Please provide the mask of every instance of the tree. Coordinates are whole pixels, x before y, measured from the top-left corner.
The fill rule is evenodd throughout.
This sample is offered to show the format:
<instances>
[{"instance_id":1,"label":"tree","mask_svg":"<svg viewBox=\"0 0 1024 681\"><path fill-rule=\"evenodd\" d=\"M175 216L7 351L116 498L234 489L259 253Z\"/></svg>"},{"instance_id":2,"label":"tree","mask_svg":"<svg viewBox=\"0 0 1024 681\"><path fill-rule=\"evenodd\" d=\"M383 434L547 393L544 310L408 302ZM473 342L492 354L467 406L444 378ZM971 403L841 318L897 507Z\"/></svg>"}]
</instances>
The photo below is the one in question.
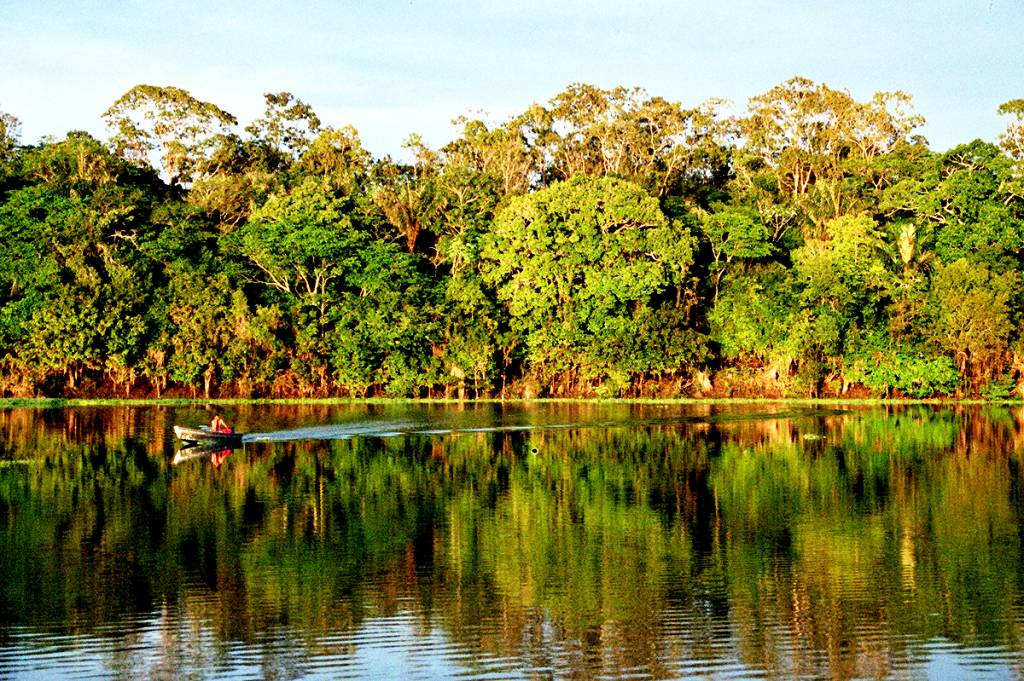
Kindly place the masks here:
<instances>
[{"instance_id":1,"label":"tree","mask_svg":"<svg viewBox=\"0 0 1024 681\"><path fill-rule=\"evenodd\" d=\"M649 97L643 89L618 87L608 90L577 82L555 96L547 109L535 105L523 119L526 139L535 150L532 156L543 160L549 165L542 171L547 178L566 180L577 174L620 177L640 184L659 197L686 192L698 194L707 188L721 185L727 174L729 130L716 113L722 102L713 99L692 110L659 97Z\"/></svg>"},{"instance_id":2,"label":"tree","mask_svg":"<svg viewBox=\"0 0 1024 681\"><path fill-rule=\"evenodd\" d=\"M117 193L119 181L123 179L123 184L133 184L146 180L136 172L134 177L130 177L129 169L123 161L110 154L101 144L86 132L70 132L65 140L45 144L25 155L23 172L32 180L62 195L73 197L86 197L104 188Z\"/></svg>"},{"instance_id":3,"label":"tree","mask_svg":"<svg viewBox=\"0 0 1024 681\"><path fill-rule=\"evenodd\" d=\"M799 309L798 287L792 272L776 262L758 266L727 281L709 314L710 338L719 345L722 358L743 361L752 359L761 364L777 364L781 372L787 372L794 357L786 343L792 331L791 320Z\"/></svg>"},{"instance_id":4,"label":"tree","mask_svg":"<svg viewBox=\"0 0 1024 681\"><path fill-rule=\"evenodd\" d=\"M326 336L326 350L329 354L331 370L339 383L354 395L363 396L374 386L379 386L389 396L419 396L421 388L431 386L437 378L431 363L431 347L437 340L435 290L431 280L420 271L420 256L405 252L394 243L372 240L358 254L358 264L347 281L348 289L331 312L333 316L332 332Z\"/></svg>"},{"instance_id":5,"label":"tree","mask_svg":"<svg viewBox=\"0 0 1024 681\"><path fill-rule=\"evenodd\" d=\"M44 305L37 307L26 324L26 331L15 347L15 352L22 365L41 383L59 374L65 378L66 390L74 391L87 373L101 368L104 355L104 322L109 321L104 315L103 306L95 293L64 285L49 291Z\"/></svg>"},{"instance_id":6,"label":"tree","mask_svg":"<svg viewBox=\"0 0 1024 681\"><path fill-rule=\"evenodd\" d=\"M952 394L962 387L962 380L952 359L947 355L920 342L909 342L905 339L894 338L884 333L875 332L863 334L847 344L846 353L843 358L843 380L845 386L861 384L874 394L887 398L892 397L892 390L898 390L903 395L919 399Z\"/></svg>"},{"instance_id":7,"label":"tree","mask_svg":"<svg viewBox=\"0 0 1024 681\"><path fill-rule=\"evenodd\" d=\"M541 151L536 144L537 132L544 124L540 122L546 113L541 107L535 106L525 113L514 117L504 124L490 128L482 120L459 118L454 121L463 125L462 135L441 149L447 168L460 169L493 177L498 182L500 195L523 194L541 179Z\"/></svg>"},{"instance_id":8,"label":"tree","mask_svg":"<svg viewBox=\"0 0 1024 681\"><path fill-rule=\"evenodd\" d=\"M371 196L374 203L383 213L388 223L393 226L403 240L409 253L415 252L421 235L434 216L435 210L432 201L431 177L435 171L432 166L423 164L404 166L396 164L387 159L376 165L375 180Z\"/></svg>"},{"instance_id":9,"label":"tree","mask_svg":"<svg viewBox=\"0 0 1024 681\"><path fill-rule=\"evenodd\" d=\"M829 222L823 239L807 239L803 246L793 251L794 269L804 286L803 297L809 305L821 305L848 315L855 315L866 306L873 292L878 290L884 280L884 263L882 259L882 235L875 221L867 216L847 216Z\"/></svg>"},{"instance_id":10,"label":"tree","mask_svg":"<svg viewBox=\"0 0 1024 681\"><path fill-rule=\"evenodd\" d=\"M439 174L428 178L430 209L426 216L426 227L435 239L433 261L436 266L448 268L453 276L459 276L475 268L479 259L479 241L483 234L489 230L501 195L499 180L488 174L459 166L444 168Z\"/></svg>"},{"instance_id":11,"label":"tree","mask_svg":"<svg viewBox=\"0 0 1024 681\"><path fill-rule=\"evenodd\" d=\"M309 105L293 96L290 92L265 93L265 115L246 127L246 131L255 138L265 141L274 152L286 157L297 158L308 148L312 139L320 129L321 121Z\"/></svg>"},{"instance_id":12,"label":"tree","mask_svg":"<svg viewBox=\"0 0 1024 681\"><path fill-rule=\"evenodd\" d=\"M1000 144L1009 156L1017 161L1024 161L1024 99L1014 99L999 105L998 114L1013 116L1005 132L1000 135Z\"/></svg>"},{"instance_id":13,"label":"tree","mask_svg":"<svg viewBox=\"0 0 1024 681\"><path fill-rule=\"evenodd\" d=\"M962 258L946 265L937 266L932 282L929 300L929 323L925 328L926 334L937 348L949 354L954 360L960 373L970 387L976 388L1001 375L1008 365L1007 351L1014 326L1010 303L1020 295L1020 275L1016 272L996 274L983 265Z\"/></svg>"},{"instance_id":14,"label":"tree","mask_svg":"<svg viewBox=\"0 0 1024 681\"><path fill-rule=\"evenodd\" d=\"M415 394L422 383L431 384L424 357L431 344L425 340L433 322L432 288L421 272L423 263L419 256L402 252L393 241L377 239L365 221L366 195L347 195L336 185L337 173L354 171L339 153L333 169L323 176L307 175L297 185L279 190L240 228L224 239L230 252L241 256L248 265L242 276L260 286L258 303L280 311L280 321L275 337L283 340L284 369L274 389L287 394L326 394L332 384L361 397L378 387L394 395Z\"/></svg>"},{"instance_id":15,"label":"tree","mask_svg":"<svg viewBox=\"0 0 1024 681\"><path fill-rule=\"evenodd\" d=\"M294 296L305 305L315 309L323 316L332 299L331 282L347 275L357 265L356 252L366 243L366 235L353 227L345 200L337 197L319 181L309 178L292 190L271 196L265 205L255 212L237 234L236 242L240 252L255 268L254 280L273 289Z\"/></svg>"},{"instance_id":16,"label":"tree","mask_svg":"<svg viewBox=\"0 0 1024 681\"><path fill-rule=\"evenodd\" d=\"M795 77L750 100L747 115L738 122L743 141L743 155L738 165L742 172L756 174L763 168L772 180L780 198L798 208L812 229L812 236L821 234L827 222L860 209L857 186L868 178L856 179L850 170L864 171L873 159L886 155L911 142L911 132L923 123L922 117L909 113L910 96L902 92L879 92L867 103L856 102L849 93L816 84L805 78Z\"/></svg>"},{"instance_id":17,"label":"tree","mask_svg":"<svg viewBox=\"0 0 1024 681\"><path fill-rule=\"evenodd\" d=\"M211 138L218 132L225 132L229 127L237 124L235 117L211 103L197 99L188 92L179 88L148 85L137 85L120 97L103 115L108 126L116 131L111 140L115 152L126 159L142 165L149 165L149 153L159 144L162 151L163 170L171 184L188 183Z\"/></svg>"},{"instance_id":18,"label":"tree","mask_svg":"<svg viewBox=\"0 0 1024 681\"><path fill-rule=\"evenodd\" d=\"M1012 176L1012 167L996 146L977 140L931 158L919 176L904 179L884 193L882 208L896 219L910 219L920 224L920 233L930 233L936 257L947 264L962 258L969 258L1000 271L1016 268L1020 252L1024 245L1024 221L1007 190L1007 182Z\"/></svg>"},{"instance_id":19,"label":"tree","mask_svg":"<svg viewBox=\"0 0 1024 681\"><path fill-rule=\"evenodd\" d=\"M173 351L168 364L171 379L192 388L194 394L197 384L202 381L204 397L209 397L215 381L223 371L226 352L236 334L231 317L231 292L229 280L224 276L204 277L200 273L184 271L172 279L168 316L174 327L172 342Z\"/></svg>"},{"instance_id":20,"label":"tree","mask_svg":"<svg viewBox=\"0 0 1024 681\"><path fill-rule=\"evenodd\" d=\"M1019 208L1024 199L1024 99L1014 99L1001 105L998 110L1000 114L1012 116L1004 133L999 136L1000 146L1015 163L1010 177L1004 179L1001 188L1008 195L1008 199L1015 200Z\"/></svg>"},{"instance_id":21,"label":"tree","mask_svg":"<svg viewBox=\"0 0 1024 681\"><path fill-rule=\"evenodd\" d=\"M896 270L894 285L898 287L911 287L920 282L935 257L935 252L929 249L933 246L934 235L930 225L925 223L919 228L917 224L907 221L898 221L887 224L887 232L883 250Z\"/></svg>"},{"instance_id":22,"label":"tree","mask_svg":"<svg viewBox=\"0 0 1024 681\"><path fill-rule=\"evenodd\" d=\"M9 353L28 331L28 324L38 310L46 306L48 296L61 271L59 260L47 245L49 240L45 223L39 219L42 210L53 211L60 210L56 205L57 199L44 190L33 187L14 192L0 207L0 353Z\"/></svg>"},{"instance_id":23,"label":"tree","mask_svg":"<svg viewBox=\"0 0 1024 681\"><path fill-rule=\"evenodd\" d=\"M698 224L700 232L710 249L712 260L709 268L713 283L714 296L712 300L717 301L722 278L735 259L752 260L764 258L773 252L768 228L754 211L746 208L723 207L719 206L717 211L702 211Z\"/></svg>"},{"instance_id":24,"label":"tree","mask_svg":"<svg viewBox=\"0 0 1024 681\"><path fill-rule=\"evenodd\" d=\"M245 140L234 134L215 135L209 142L209 150L205 158L201 159L187 196L189 203L199 208L225 232L230 231L246 220L254 208L264 202L283 182L281 165L277 156L269 153L265 144L254 140Z\"/></svg>"},{"instance_id":25,"label":"tree","mask_svg":"<svg viewBox=\"0 0 1024 681\"><path fill-rule=\"evenodd\" d=\"M789 356L801 363L802 378L811 394L816 396L827 371L839 372L848 334L859 325L872 324L882 302L887 275L883 258L883 237L875 221L869 215L840 217L827 223L822 238L808 238L801 247L792 252L794 272L802 288L800 309L791 317L789 335L786 341Z\"/></svg>"},{"instance_id":26,"label":"tree","mask_svg":"<svg viewBox=\"0 0 1024 681\"><path fill-rule=\"evenodd\" d=\"M11 114L0 111L0 180L2 180L7 165L13 157L18 145L20 136L21 124L20 120Z\"/></svg>"},{"instance_id":27,"label":"tree","mask_svg":"<svg viewBox=\"0 0 1024 681\"><path fill-rule=\"evenodd\" d=\"M63 141L46 143L25 153L21 165L26 185L10 193L0 210L3 260L0 276L6 295L0 297L3 346L43 382L58 375L65 376L68 389L76 389L84 378L102 371L127 391L132 387L133 365L142 355L148 329L147 313L157 267L143 249L155 230L150 215L160 186L151 173L140 172L119 160L86 133L72 133Z\"/></svg>"},{"instance_id":28,"label":"tree","mask_svg":"<svg viewBox=\"0 0 1024 681\"><path fill-rule=\"evenodd\" d=\"M351 125L338 129L328 128L322 129L305 150L300 159L298 171L303 175L320 179L335 191L345 195L352 194L366 180L372 157L363 147L357 131Z\"/></svg>"},{"instance_id":29,"label":"tree","mask_svg":"<svg viewBox=\"0 0 1024 681\"><path fill-rule=\"evenodd\" d=\"M616 179L577 177L512 201L496 215L493 232L484 239L481 268L484 280L496 289L499 300L506 306L514 330L521 335L529 349L530 368L547 380L559 374L573 384L577 373L588 371L587 356L609 329L622 330L622 323L633 317L673 289L682 287L692 262L692 237L681 224L669 221L652 198L634 184Z\"/></svg>"}]
</instances>

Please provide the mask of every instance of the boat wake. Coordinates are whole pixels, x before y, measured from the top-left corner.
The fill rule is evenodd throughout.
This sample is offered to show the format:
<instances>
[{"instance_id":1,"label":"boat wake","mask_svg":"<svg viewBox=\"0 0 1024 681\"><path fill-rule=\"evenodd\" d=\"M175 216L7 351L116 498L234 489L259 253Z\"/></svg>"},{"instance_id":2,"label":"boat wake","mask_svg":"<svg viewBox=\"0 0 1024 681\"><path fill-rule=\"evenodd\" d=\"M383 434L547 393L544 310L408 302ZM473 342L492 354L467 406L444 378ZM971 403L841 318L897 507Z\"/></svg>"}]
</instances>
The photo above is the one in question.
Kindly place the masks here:
<instances>
[{"instance_id":1,"label":"boat wake","mask_svg":"<svg viewBox=\"0 0 1024 681\"><path fill-rule=\"evenodd\" d=\"M342 440L357 437L395 437L411 434L426 424L404 421L400 422L390 421L366 422L312 426L280 431L247 433L242 436L242 442L285 442L303 440Z\"/></svg>"},{"instance_id":2,"label":"boat wake","mask_svg":"<svg viewBox=\"0 0 1024 681\"><path fill-rule=\"evenodd\" d=\"M688 424L775 419L788 419L843 415L850 412L839 409L812 409L780 412L744 414L680 415L657 418L640 418L606 419L566 422L499 423L484 425L463 422L459 423L410 420L390 420L319 425L279 431L246 433L241 438L242 443L275 442L285 442L305 440L344 440L359 437L389 438L420 435L429 436L459 434L576 429L672 426Z\"/></svg>"}]
</instances>

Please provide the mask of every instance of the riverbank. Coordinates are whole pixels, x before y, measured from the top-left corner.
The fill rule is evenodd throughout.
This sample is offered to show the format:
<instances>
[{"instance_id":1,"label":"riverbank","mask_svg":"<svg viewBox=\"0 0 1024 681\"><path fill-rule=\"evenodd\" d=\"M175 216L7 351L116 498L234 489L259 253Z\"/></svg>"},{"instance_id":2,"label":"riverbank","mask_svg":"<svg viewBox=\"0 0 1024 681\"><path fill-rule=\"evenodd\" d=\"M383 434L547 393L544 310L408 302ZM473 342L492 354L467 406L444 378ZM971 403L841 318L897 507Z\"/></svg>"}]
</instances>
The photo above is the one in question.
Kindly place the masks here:
<instances>
[{"instance_id":1,"label":"riverbank","mask_svg":"<svg viewBox=\"0 0 1024 681\"><path fill-rule=\"evenodd\" d=\"M780 404L833 406L839 405L856 406L947 405L995 405L1024 406L1024 399L1005 400L940 398L919 399L847 398L649 398L520 398L508 399L486 398L461 400L440 398L230 398L193 399L189 398L140 398L122 399L100 398L40 398L0 398L0 409L21 408L107 407L132 406L159 406L174 407L203 405L212 406L253 405L324 405L369 404L391 405L406 404L444 404L461 405L488 404L542 404L546 403L678 405L709 405Z\"/></svg>"}]
</instances>

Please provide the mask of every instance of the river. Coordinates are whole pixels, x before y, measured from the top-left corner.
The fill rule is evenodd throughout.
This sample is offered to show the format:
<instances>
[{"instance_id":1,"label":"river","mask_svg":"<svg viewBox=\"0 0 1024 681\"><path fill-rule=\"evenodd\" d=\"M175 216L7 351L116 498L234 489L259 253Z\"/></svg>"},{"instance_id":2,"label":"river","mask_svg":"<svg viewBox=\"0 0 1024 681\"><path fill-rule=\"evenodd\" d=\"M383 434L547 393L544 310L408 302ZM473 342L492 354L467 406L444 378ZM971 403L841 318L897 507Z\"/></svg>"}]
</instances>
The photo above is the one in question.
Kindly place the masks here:
<instances>
[{"instance_id":1,"label":"river","mask_svg":"<svg viewBox=\"0 0 1024 681\"><path fill-rule=\"evenodd\" d=\"M1018 679L1024 677L1024 485L1024 408L1007 407L612 404L578 403L397 404L223 406L224 418L246 436L235 451L180 450L170 426L209 422L210 411L197 407L23 408L0 410L0 679L88 678L733 679Z\"/></svg>"}]
</instances>

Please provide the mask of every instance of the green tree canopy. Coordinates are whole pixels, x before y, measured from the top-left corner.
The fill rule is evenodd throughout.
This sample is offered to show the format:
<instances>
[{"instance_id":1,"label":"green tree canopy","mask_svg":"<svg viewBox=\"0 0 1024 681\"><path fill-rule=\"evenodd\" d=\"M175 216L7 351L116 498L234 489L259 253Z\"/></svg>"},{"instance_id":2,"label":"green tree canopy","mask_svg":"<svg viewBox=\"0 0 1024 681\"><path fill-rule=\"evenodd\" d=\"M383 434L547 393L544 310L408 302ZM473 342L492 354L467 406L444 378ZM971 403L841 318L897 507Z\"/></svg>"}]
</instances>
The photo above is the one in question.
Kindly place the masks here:
<instances>
[{"instance_id":1,"label":"green tree canopy","mask_svg":"<svg viewBox=\"0 0 1024 681\"><path fill-rule=\"evenodd\" d=\"M692 238L685 226L667 219L654 200L636 185L616 179L579 176L523 197L514 198L495 218L494 228L484 244L482 270L485 280L495 287L499 298L507 307L513 327L521 334L530 350L531 362L549 372L576 370L584 366L583 355L613 327L621 332L621 324L677 287L682 287L692 262Z\"/></svg>"}]
</instances>

